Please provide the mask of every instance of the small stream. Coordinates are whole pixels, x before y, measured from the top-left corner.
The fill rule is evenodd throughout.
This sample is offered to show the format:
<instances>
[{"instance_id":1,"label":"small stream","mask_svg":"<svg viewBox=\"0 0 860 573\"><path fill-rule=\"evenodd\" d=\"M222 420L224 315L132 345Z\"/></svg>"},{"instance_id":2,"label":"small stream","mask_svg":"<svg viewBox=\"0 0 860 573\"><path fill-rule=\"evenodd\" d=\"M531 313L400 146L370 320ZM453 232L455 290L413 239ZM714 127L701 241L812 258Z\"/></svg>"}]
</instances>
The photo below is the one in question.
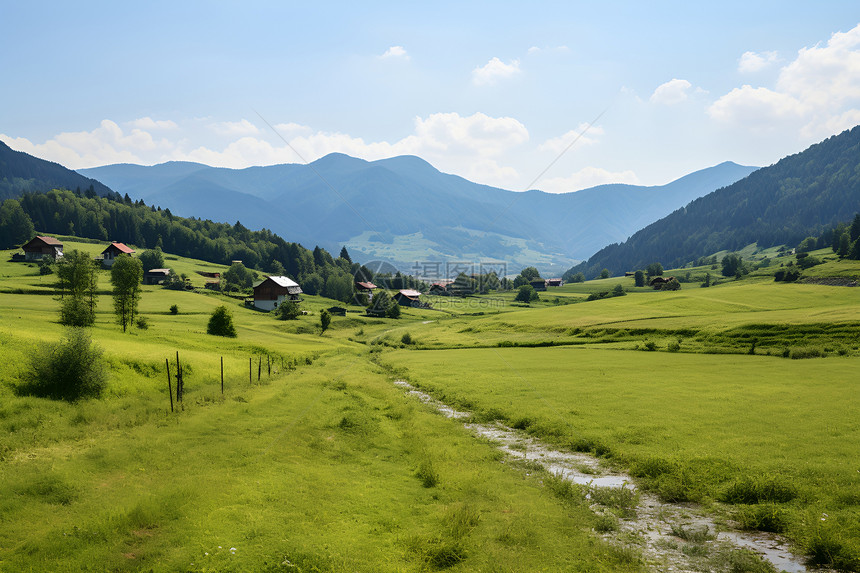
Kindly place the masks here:
<instances>
[{"instance_id":1,"label":"small stream","mask_svg":"<svg viewBox=\"0 0 860 573\"><path fill-rule=\"evenodd\" d=\"M698 511L695 505L666 503L651 494L639 490L639 502L634 519L619 520L619 532L632 533L645 542L641 548L645 557L657 571L675 572L702 571L702 564L683 551L685 543L673 534L673 526L697 531L707 528L713 538L705 542L706 547L718 549L722 547L745 548L753 551L772 564L779 571L794 573L813 571L820 573L828 571L823 569L808 569L802 558L791 553L785 540L776 535L767 533L730 530L720 527L710 518ZM549 472L576 483L596 488L620 488L637 489L630 475L607 472L596 457L587 454L563 452L551 449L537 440L518 431L499 424L485 424L465 422L464 426L475 434L494 442L504 453L513 458L540 464ZM471 413L458 411L403 381L394 381L409 394L449 418L466 420L471 417Z\"/></svg>"}]
</instances>

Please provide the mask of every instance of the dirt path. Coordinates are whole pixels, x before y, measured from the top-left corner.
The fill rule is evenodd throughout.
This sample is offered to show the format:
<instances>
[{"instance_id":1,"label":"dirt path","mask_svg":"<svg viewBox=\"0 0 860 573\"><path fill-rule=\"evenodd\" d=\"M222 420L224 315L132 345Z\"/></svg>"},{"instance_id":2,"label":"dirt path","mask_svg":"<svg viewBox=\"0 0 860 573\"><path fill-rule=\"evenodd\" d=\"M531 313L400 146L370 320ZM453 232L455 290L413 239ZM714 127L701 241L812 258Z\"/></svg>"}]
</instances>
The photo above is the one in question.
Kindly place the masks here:
<instances>
[{"instance_id":1,"label":"dirt path","mask_svg":"<svg viewBox=\"0 0 860 573\"><path fill-rule=\"evenodd\" d=\"M637 547L649 565L656 571L673 573L736 570L753 571L766 570L766 565L750 554L750 550L772 566L772 570L793 573L812 571L824 573L829 570L807 568L802 558L791 553L785 540L773 534L735 530L704 515L695 505L666 503L648 493L637 491L632 478L626 474L606 472L597 458L587 454L556 451L519 431L497 424L480 424L466 421L471 417L471 413L458 411L403 381L396 381L406 392L450 418L464 420L464 426L475 434L493 442L512 459L541 466L550 473L575 483L588 486L593 510L613 521L612 509L595 502L606 496L599 495L600 490L607 488L619 490L636 491L636 495L614 496L634 500L634 506L601 536L613 542Z\"/></svg>"}]
</instances>

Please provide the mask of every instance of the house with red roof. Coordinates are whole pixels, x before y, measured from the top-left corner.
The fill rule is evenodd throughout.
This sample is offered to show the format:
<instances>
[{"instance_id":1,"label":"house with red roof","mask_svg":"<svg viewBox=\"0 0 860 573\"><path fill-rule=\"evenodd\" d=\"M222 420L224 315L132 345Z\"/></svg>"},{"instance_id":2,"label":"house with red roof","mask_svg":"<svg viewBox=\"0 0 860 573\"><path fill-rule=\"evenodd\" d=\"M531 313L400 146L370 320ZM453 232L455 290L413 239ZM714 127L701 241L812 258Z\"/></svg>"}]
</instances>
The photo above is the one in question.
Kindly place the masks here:
<instances>
[{"instance_id":1,"label":"house with red roof","mask_svg":"<svg viewBox=\"0 0 860 573\"><path fill-rule=\"evenodd\" d=\"M104 267L111 267L115 261L116 257L122 254L132 255L135 251L123 243L119 242L112 242L102 253Z\"/></svg>"}]
</instances>

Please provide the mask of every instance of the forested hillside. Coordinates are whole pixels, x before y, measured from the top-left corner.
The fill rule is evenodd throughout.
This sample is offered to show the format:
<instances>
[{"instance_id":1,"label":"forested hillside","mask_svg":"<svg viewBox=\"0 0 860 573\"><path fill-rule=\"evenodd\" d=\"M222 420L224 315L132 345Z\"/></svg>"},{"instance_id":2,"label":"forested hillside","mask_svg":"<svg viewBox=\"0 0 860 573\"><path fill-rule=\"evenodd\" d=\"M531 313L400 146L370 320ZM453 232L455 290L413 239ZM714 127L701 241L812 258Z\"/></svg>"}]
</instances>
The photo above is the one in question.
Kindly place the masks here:
<instances>
[{"instance_id":1,"label":"forested hillside","mask_svg":"<svg viewBox=\"0 0 860 573\"><path fill-rule=\"evenodd\" d=\"M25 153L13 150L0 141L0 201L5 199L19 197L23 192L32 191L48 191L55 188L80 189L92 195L107 196L116 195L111 189L97 180L86 177L59 164L37 158Z\"/></svg>"},{"instance_id":2,"label":"forested hillside","mask_svg":"<svg viewBox=\"0 0 860 573\"><path fill-rule=\"evenodd\" d=\"M141 248L160 248L166 252L228 265L234 260L241 260L246 267L279 275L287 274L300 281L307 294L323 294L341 300L350 299L353 289L353 275L361 268L352 262L345 249L337 259L324 249L317 247L312 251L297 243L289 242L268 230L251 231L238 221L233 225L192 218L176 217L168 210L147 206L142 201L118 200L99 197L88 197L66 190L53 190L46 193L24 193L18 201L9 200L1 206L19 213L18 205L39 232L62 234L128 243Z\"/></svg>"},{"instance_id":3,"label":"forested hillside","mask_svg":"<svg viewBox=\"0 0 860 573\"><path fill-rule=\"evenodd\" d=\"M610 245L600 250L587 261L567 271L568 278L580 271L590 278L598 275L604 267L613 274L643 268L651 262L660 262L666 267L677 267L697 258L723 250L736 250L756 241L761 248L783 244L796 245L806 237L819 235L826 227L850 220L860 208L860 125L810 147L805 151L785 158L773 165L754 172L742 180L695 200L664 218L640 230L623 243Z\"/></svg>"}]
</instances>

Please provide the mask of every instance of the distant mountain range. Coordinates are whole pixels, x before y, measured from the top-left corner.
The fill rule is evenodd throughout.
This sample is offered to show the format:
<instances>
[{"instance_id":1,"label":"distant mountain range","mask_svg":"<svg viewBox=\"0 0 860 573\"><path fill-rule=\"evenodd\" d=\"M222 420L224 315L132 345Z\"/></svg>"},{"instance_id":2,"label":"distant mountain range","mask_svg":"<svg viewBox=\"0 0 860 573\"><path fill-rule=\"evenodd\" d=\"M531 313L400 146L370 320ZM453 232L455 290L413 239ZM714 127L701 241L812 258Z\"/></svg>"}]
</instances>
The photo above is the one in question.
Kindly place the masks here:
<instances>
[{"instance_id":1,"label":"distant mountain range","mask_svg":"<svg viewBox=\"0 0 860 573\"><path fill-rule=\"evenodd\" d=\"M175 161L153 166L122 164L79 170L81 174L98 179L120 193L170 210L175 214L228 222L241 221L247 228L267 228L292 241L321 246L336 253L345 244L356 260L387 260L407 271L417 261L440 260L457 261L497 260L507 262L515 271L524 265L534 265L549 274L560 275L563 270L607 244L626 239L630 234L694 199L749 175L756 169L728 162L690 174L663 186L605 185L572 193L552 194L534 190L518 193L475 183L440 171L416 156L402 156L371 162L340 154L330 154L308 165L288 164L236 170Z\"/></svg>"},{"instance_id":2,"label":"distant mountain range","mask_svg":"<svg viewBox=\"0 0 860 573\"><path fill-rule=\"evenodd\" d=\"M805 151L784 158L774 165L758 170L742 180L698 199L640 230L623 243L606 246L586 261L568 271L567 276L582 271L589 279L605 268L616 274L643 268L653 262L661 262L664 267L674 268L701 257L725 250L734 251L756 242L760 248L784 244L795 246L806 237L819 235L825 227L851 221L860 208L860 125L810 147Z\"/></svg>"},{"instance_id":3,"label":"distant mountain range","mask_svg":"<svg viewBox=\"0 0 860 573\"><path fill-rule=\"evenodd\" d=\"M0 201L20 196L24 191L48 191L55 188L62 188L73 190L80 189L83 193L92 186L92 191L101 196L109 196L114 192L101 182L84 176L59 164L34 157L26 153L13 150L4 143L0 141Z\"/></svg>"}]
</instances>

